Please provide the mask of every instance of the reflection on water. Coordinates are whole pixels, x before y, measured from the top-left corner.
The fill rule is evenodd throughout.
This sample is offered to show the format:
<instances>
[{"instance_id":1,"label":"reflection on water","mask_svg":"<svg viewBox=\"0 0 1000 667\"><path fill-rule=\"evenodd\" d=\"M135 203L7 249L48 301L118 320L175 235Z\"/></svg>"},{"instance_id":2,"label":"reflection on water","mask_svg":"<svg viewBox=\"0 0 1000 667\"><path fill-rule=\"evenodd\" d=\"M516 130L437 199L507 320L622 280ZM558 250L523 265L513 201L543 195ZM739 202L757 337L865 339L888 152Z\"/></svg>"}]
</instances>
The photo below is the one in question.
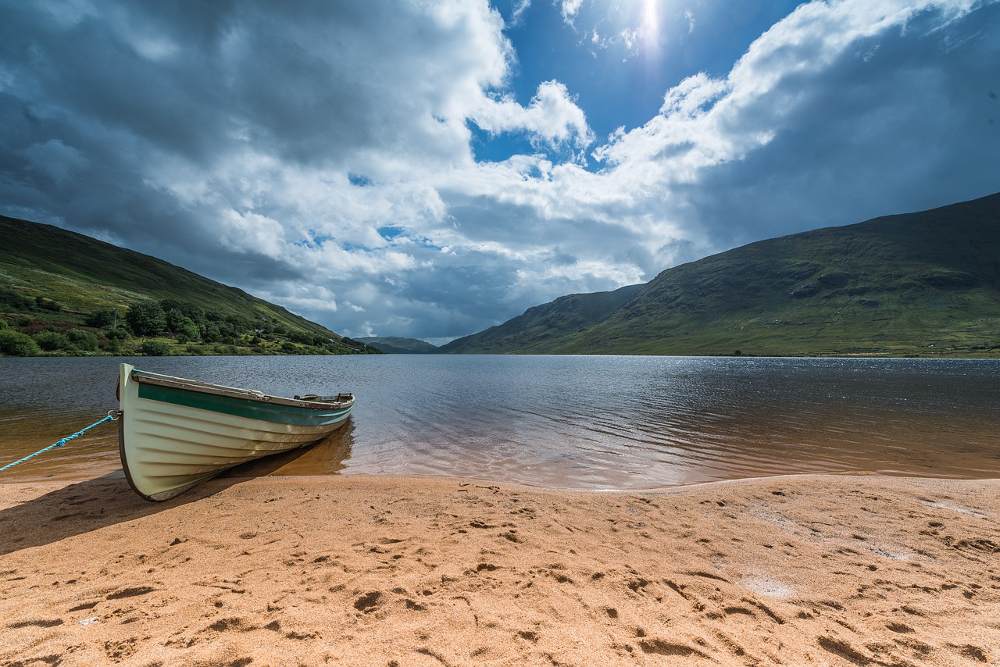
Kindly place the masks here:
<instances>
[{"instance_id":1,"label":"reflection on water","mask_svg":"<svg viewBox=\"0 0 1000 667\"><path fill-rule=\"evenodd\" d=\"M639 488L750 476L806 472L872 472L961 477L1000 477L1000 362L991 360L690 358L663 357L384 356L306 357L143 358L130 360L142 369L284 395L353 391L358 397L351 421L335 435L311 448L243 466L233 474L318 474L357 473L457 475L568 488ZM0 463L12 461L92 422L116 405L113 393L119 359L0 359ZM95 476L119 468L115 428L102 426L68 445L5 473L0 481Z\"/></svg>"},{"instance_id":2,"label":"reflection on water","mask_svg":"<svg viewBox=\"0 0 1000 667\"><path fill-rule=\"evenodd\" d=\"M328 475L337 474L346 468L345 461L350 458L353 439L354 423L349 420L343 426L323 440L311 445L242 464L228 471L225 475L231 477L253 477L271 474L282 475Z\"/></svg>"}]
</instances>

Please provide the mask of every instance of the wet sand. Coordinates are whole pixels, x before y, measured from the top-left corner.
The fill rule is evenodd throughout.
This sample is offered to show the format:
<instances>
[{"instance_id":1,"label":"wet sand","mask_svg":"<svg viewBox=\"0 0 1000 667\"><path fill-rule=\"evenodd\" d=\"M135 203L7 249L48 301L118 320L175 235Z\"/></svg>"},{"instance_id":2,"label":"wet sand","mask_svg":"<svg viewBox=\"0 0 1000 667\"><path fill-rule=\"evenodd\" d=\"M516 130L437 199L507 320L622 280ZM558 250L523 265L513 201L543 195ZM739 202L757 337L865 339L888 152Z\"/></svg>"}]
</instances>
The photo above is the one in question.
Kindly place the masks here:
<instances>
[{"instance_id":1,"label":"wet sand","mask_svg":"<svg viewBox=\"0 0 1000 667\"><path fill-rule=\"evenodd\" d=\"M393 665L535 664L775 664L946 665L996 663L1000 651L1000 480L963 481L871 476L791 476L715 483L640 493L565 492L452 478L342 476L221 478L165 504L148 504L133 495L119 475L79 483L45 482L0 485L0 664L338 664Z\"/></svg>"}]
</instances>

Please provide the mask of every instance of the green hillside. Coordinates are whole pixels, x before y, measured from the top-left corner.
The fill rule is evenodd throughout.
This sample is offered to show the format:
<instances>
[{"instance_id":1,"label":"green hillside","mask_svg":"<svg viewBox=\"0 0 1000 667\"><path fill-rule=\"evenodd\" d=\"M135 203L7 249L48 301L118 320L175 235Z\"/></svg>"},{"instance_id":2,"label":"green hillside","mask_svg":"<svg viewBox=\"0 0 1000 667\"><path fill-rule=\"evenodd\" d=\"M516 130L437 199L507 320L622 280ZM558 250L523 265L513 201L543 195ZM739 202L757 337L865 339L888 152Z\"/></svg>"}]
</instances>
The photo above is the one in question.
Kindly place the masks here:
<instances>
[{"instance_id":1,"label":"green hillside","mask_svg":"<svg viewBox=\"0 0 1000 667\"><path fill-rule=\"evenodd\" d=\"M359 337L354 339L376 348L386 353L393 354L422 354L435 353L439 351L438 347L419 339L400 337Z\"/></svg>"},{"instance_id":2,"label":"green hillside","mask_svg":"<svg viewBox=\"0 0 1000 667\"><path fill-rule=\"evenodd\" d=\"M620 308L639 291L642 285L631 285L613 291L570 295L561 297L552 302L530 308L525 313L502 324L473 335L455 340L441 347L441 353L521 353L550 352L553 345L557 345L568 337L577 335L603 320Z\"/></svg>"},{"instance_id":3,"label":"green hillside","mask_svg":"<svg viewBox=\"0 0 1000 667\"><path fill-rule=\"evenodd\" d=\"M848 226L822 229L755 243L665 270L622 305L592 325L572 333L559 326L546 327L529 313L555 309L561 300L532 309L505 324L451 343L445 351L526 353L701 354L810 355L944 355L951 354L1000 355L1000 194L924 212L884 217ZM498 340L496 330L505 330L505 338Z\"/></svg>"},{"instance_id":4,"label":"green hillside","mask_svg":"<svg viewBox=\"0 0 1000 667\"><path fill-rule=\"evenodd\" d=\"M164 261L50 225L0 216L0 238L4 238L0 259L0 329L6 329L5 340L13 340L13 331L34 337L43 349L55 353L142 353L168 354L307 353L343 354L378 351L338 335L324 327L238 289L208 279ZM67 347L59 336L80 341ZM153 318L138 325L138 314ZM134 326L144 331L130 330L129 312ZM88 336L87 331L98 343L96 349Z\"/></svg>"}]
</instances>

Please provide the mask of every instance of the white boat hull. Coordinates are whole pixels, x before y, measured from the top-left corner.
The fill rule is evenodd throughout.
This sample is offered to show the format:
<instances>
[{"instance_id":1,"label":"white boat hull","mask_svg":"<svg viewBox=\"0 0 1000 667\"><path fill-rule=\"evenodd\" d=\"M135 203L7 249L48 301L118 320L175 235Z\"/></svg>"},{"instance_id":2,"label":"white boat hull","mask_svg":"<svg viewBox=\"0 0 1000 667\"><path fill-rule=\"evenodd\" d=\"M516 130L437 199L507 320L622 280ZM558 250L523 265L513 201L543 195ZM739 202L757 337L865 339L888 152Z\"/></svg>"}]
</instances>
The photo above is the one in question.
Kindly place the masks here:
<instances>
[{"instance_id":1,"label":"white boat hull","mask_svg":"<svg viewBox=\"0 0 1000 667\"><path fill-rule=\"evenodd\" d=\"M121 460L129 483L137 493L148 500L166 500L240 463L297 448L324 438L347 421L354 398L333 404L269 397L258 393L213 386L135 371L129 364L121 364L119 388L122 416L119 423Z\"/></svg>"}]
</instances>

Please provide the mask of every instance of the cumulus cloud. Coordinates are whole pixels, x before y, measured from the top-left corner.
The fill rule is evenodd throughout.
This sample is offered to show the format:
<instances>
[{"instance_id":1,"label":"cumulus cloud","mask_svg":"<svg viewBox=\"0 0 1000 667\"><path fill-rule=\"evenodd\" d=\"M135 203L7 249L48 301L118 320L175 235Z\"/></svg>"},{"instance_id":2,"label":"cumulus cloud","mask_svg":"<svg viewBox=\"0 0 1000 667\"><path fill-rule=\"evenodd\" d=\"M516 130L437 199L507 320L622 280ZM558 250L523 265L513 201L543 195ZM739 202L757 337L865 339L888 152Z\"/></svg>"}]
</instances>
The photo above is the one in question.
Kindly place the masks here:
<instances>
[{"instance_id":1,"label":"cumulus cloud","mask_svg":"<svg viewBox=\"0 0 1000 667\"><path fill-rule=\"evenodd\" d=\"M997 34L984 34L969 13L978 8L979 21L995 19L998 8L971 2L846 2L805 4L760 37L725 77L714 78L700 72L667 91L659 114L638 129L617 131L593 155L608 165L607 176L624 175L648 189L670 192L679 202L697 212L697 217L667 208L663 212L683 221L690 234L699 226L726 224L714 211L740 215L740 229L710 229L708 237L720 242L749 240L765 226L771 231L798 231L803 223L789 220L778 221L740 207L748 194L761 203L763 210L793 211L815 226L818 219L833 225L861 216L903 211L910 207L946 203L949 199L915 196L934 178L931 174L953 168L963 152L956 145L983 135L984 124L955 123L966 114L957 108L970 104L989 77L981 67L997 53ZM987 157L961 170L970 187L956 189L953 198L985 194L996 163ZM855 202L830 207L833 217L807 213L821 202L844 197ZM956 151L941 151L924 143L928 136L955 143ZM787 207L774 207L775 198L787 201ZM734 196L736 183L750 184ZM964 43L961 49L952 48L953 39ZM887 180L898 181L887 191ZM866 196L856 197L858 187Z\"/></svg>"},{"instance_id":2,"label":"cumulus cloud","mask_svg":"<svg viewBox=\"0 0 1000 667\"><path fill-rule=\"evenodd\" d=\"M527 107L523 107L509 96L503 96L497 99L485 98L480 109L473 112L471 119L482 129L495 134L502 132L526 132L535 144L543 142L553 147L566 144L580 148L584 148L594 141L594 136L587 123L584 112L579 108L564 84L553 80L541 83Z\"/></svg>"},{"instance_id":3,"label":"cumulus cloud","mask_svg":"<svg viewBox=\"0 0 1000 667\"><path fill-rule=\"evenodd\" d=\"M485 328L562 294L608 289L649 279L669 265L760 238L989 194L1000 178L996 156L982 148L997 143L995 64L1000 57L1000 11L996 2L851 0L804 3L758 38L726 75L695 73L665 91L659 111L645 123L597 138L574 91L558 80L541 81L526 105L510 92L518 61L500 15L484 2L261 4L81 2L7 3L0 29L0 213L54 223L129 245L287 306L348 335L411 335L439 341ZM476 162L474 129L495 137L527 138L528 152L493 162ZM583 0L565 0L557 6L567 22L579 16Z\"/></svg>"}]
</instances>

